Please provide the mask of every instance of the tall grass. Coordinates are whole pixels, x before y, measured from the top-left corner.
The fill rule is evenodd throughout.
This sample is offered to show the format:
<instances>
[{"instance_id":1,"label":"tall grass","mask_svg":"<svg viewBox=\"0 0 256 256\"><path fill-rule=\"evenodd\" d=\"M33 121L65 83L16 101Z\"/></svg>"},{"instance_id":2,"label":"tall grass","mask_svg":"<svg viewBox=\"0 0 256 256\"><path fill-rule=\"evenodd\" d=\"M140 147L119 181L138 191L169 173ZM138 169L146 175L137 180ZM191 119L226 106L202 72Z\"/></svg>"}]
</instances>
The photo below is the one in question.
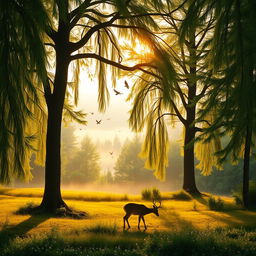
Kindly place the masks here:
<instances>
[{"instance_id":1,"label":"tall grass","mask_svg":"<svg viewBox=\"0 0 256 256\"><path fill-rule=\"evenodd\" d=\"M216 200L215 197L211 196L210 196L208 200L208 203L209 209L217 211L223 211L224 209L224 202L219 196Z\"/></svg>"},{"instance_id":2,"label":"tall grass","mask_svg":"<svg viewBox=\"0 0 256 256\"><path fill-rule=\"evenodd\" d=\"M17 255L22 256L42 256L62 256L66 255L79 256L85 255L92 256L110 256L114 255L127 256L165 256L170 255L181 256L185 255L196 256L225 256L229 255L244 256L249 256L256 255L256 229L249 230L241 229L221 229L202 231L188 229L178 232L174 232L167 233L159 232L151 234L141 233L134 233L130 232L100 235L86 236L80 231L76 234L66 234L53 230L48 234L39 234L22 238L20 237L15 238L9 242L8 247L0 240L0 255L3 256Z\"/></svg>"},{"instance_id":3,"label":"tall grass","mask_svg":"<svg viewBox=\"0 0 256 256\"><path fill-rule=\"evenodd\" d=\"M113 235L117 234L117 226L116 224L112 225L97 224L97 225L87 228L86 231L89 232L97 234L106 234Z\"/></svg>"},{"instance_id":4,"label":"tall grass","mask_svg":"<svg viewBox=\"0 0 256 256\"><path fill-rule=\"evenodd\" d=\"M254 238L256 234L255 232L238 231L239 236L235 237L228 236L233 232L234 233L238 232L235 230L230 232L226 231L217 231L219 230L211 231L206 231L187 230L177 233L156 233L152 236L145 239L144 249L142 247L142 255L159 256L172 255L179 256L183 255L196 256L225 256L229 255L244 256L249 256L256 255L256 245L254 241Z\"/></svg>"}]
</instances>

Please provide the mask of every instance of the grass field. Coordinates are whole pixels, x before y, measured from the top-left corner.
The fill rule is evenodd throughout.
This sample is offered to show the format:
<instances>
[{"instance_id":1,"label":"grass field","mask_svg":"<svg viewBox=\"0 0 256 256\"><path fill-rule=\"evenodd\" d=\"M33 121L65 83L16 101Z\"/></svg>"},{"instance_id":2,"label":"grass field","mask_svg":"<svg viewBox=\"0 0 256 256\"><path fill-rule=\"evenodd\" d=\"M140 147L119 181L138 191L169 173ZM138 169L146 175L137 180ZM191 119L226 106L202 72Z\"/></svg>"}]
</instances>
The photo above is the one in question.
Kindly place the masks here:
<instances>
[{"instance_id":1,"label":"grass field","mask_svg":"<svg viewBox=\"0 0 256 256\"><path fill-rule=\"evenodd\" d=\"M24 250L24 255L34 255L31 248L36 244L39 251L46 242L51 244L53 242L67 245L71 248L83 248L92 249L92 254L88 253L84 255L135 255L139 251L135 249L147 241L149 248L155 239L162 239L164 244L168 242L169 237L176 234L183 234L181 240L194 235L195 239L201 241L199 234L213 234L210 238L205 235L207 241L213 239L212 237L221 237L216 230L224 230L228 235L228 232L235 233L237 237L244 232L241 237L248 237L247 233L256 231L256 212L243 210L234 204L232 198L222 197L224 204L224 209L221 211L213 211L208 209L207 202L207 197L189 200L177 200L171 199L171 193L165 193L162 203L162 207L159 211L160 216L158 217L152 214L145 216L146 223L148 227L147 232L138 232L137 225L138 220L136 216L131 216L129 220L131 227L130 231L123 232L123 218L124 214L123 207L127 202L139 202L151 207L151 202L142 201L140 196L133 196L118 194L87 192L64 191L63 195L67 204L77 210L85 211L90 216L86 219L77 220L69 218L54 218L47 215L20 215L14 214L18 209L30 203L39 204L41 200L42 190L38 189L16 189L0 188L0 255L17 255L22 255L22 250ZM80 255L80 254L57 252L58 246L51 255ZM122 248L126 250L125 254L118 253L118 248ZM108 248L115 248L117 254L112 251L108 252ZM243 244L256 242L247 239ZM95 253L99 248L104 249L105 251ZM138 255L152 255L150 254L140 252ZM1 254L1 246L6 249ZM154 255L168 255L166 254L151 254ZM227 231L231 229L240 231ZM255 248L250 243L250 248ZM92 248L98 248L96 251ZM192 234L188 232L195 232Z\"/></svg>"}]
</instances>

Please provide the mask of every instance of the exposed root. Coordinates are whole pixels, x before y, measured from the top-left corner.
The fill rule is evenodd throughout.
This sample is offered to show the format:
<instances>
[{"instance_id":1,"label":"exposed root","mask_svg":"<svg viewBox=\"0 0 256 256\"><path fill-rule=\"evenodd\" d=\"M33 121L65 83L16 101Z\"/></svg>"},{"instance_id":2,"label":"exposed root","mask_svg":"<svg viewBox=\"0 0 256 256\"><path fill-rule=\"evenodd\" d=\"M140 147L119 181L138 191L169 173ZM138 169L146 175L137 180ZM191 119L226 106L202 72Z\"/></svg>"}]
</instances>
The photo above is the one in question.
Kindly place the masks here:
<instances>
[{"instance_id":1,"label":"exposed root","mask_svg":"<svg viewBox=\"0 0 256 256\"><path fill-rule=\"evenodd\" d=\"M183 188L183 190L190 194L192 197L198 197L202 196L202 194L199 190L195 189L191 190L186 188Z\"/></svg>"},{"instance_id":2,"label":"exposed root","mask_svg":"<svg viewBox=\"0 0 256 256\"><path fill-rule=\"evenodd\" d=\"M27 214L32 215L44 215L46 214L50 216L51 217L65 217L77 219L84 219L89 218L89 216L86 212L74 210L69 207L63 202L65 204L63 204L59 207L55 209L50 209L42 205L37 206L32 203L28 203L28 204L22 207L15 212L16 214L27 215Z\"/></svg>"}]
</instances>

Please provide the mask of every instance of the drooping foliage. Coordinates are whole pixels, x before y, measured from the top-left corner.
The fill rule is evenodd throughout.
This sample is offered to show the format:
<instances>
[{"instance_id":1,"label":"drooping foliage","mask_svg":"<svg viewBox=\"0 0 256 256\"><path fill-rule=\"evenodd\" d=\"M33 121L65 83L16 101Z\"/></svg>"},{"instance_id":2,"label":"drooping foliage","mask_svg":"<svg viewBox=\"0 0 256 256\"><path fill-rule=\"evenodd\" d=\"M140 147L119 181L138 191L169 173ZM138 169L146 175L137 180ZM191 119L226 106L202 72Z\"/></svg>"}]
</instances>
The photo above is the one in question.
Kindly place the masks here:
<instances>
[{"instance_id":1,"label":"drooping foliage","mask_svg":"<svg viewBox=\"0 0 256 256\"><path fill-rule=\"evenodd\" d=\"M249 192L250 160L252 151L256 148L254 144L256 127L255 118L256 109L255 98L256 93L255 74L255 66L256 60L255 56L256 38L255 19L256 9L256 5L254 1L246 1L234 0L217 2L219 1L197 1L206 16L210 15L215 17L215 28L209 43L211 50L208 61L212 64L209 69L212 75L208 82L212 84L212 88L209 92L209 99L204 106L204 110L201 112L200 119L211 113L213 118L213 124L208 128L204 129L203 140L209 142L214 137L214 133L219 130L219 135L223 136L228 135L230 139L223 150L219 150L216 154L222 162L230 157L233 162L237 162L239 158L243 158L244 163L243 168L243 206L249 207ZM190 31L190 26L188 20L185 31ZM193 20L193 10L191 10L191 16L190 20Z\"/></svg>"},{"instance_id":2,"label":"drooping foliage","mask_svg":"<svg viewBox=\"0 0 256 256\"><path fill-rule=\"evenodd\" d=\"M256 56L255 52L256 42L256 30L254 25L256 20L255 14L256 14L254 1L225 1L221 4L217 3L212 4L216 18L216 25L213 36L211 40L211 51L209 57L214 78L209 81L214 85L212 92L210 90L209 100L202 114L203 117L214 108L215 110L215 121L211 127L206 130L210 140L213 131L222 127L222 135L229 135L230 139L223 150L219 152L220 160L224 161L230 153L232 160L236 162L242 155L244 151L243 147L246 135L249 129L253 135L250 140L252 144L254 135L255 137L256 124L255 120L256 106L254 98L256 94L255 74ZM213 10L206 9L209 13Z\"/></svg>"},{"instance_id":3,"label":"drooping foliage","mask_svg":"<svg viewBox=\"0 0 256 256\"><path fill-rule=\"evenodd\" d=\"M0 170L0 182L7 183L14 177L24 178L28 177L30 152L34 147L38 149L44 148L44 142L34 141L36 135L40 135L42 140L44 136L45 113L42 104L42 85L46 80L46 57L43 42L43 33L49 23L47 14L42 2L38 0L34 1L11 1L0 1L0 28L1 32L0 45L0 58L1 62L0 69ZM38 159L41 164L43 159Z\"/></svg>"},{"instance_id":4,"label":"drooping foliage","mask_svg":"<svg viewBox=\"0 0 256 256\"><path fill-rule=\"evenodd\" d=\"M66 49L71 53L69 61L70 70L73 75L69 77L68 88L65 93L64 114L65 121L76 120L85 125L85 114L80 111L74 111L74 107L77 105L79 96L79 71L83 68L88 71L88 76L97 74L99 89L99 110L104 111L108 103L109 96L107 86L110 81L113 87L120 69L131 71L142 68L146 66L150 69L155 69L153 65L141 63L132 67L127 67L123 61L124 57L120 49L117 36L130 38L141 37L148 41L152 40L145 30L146 25L156 28L156 24L151 16L143 15L148 11L140 1L119 1L115 0L109 1L67 1L38 1L1 1L1 14L0 18L2 35L0 43L1 65L1 91L0 95L1 103L1 147L0 151L1 173L1 182L9 182L12 176L24 177L29 175L28 159L32 150L36 151L38 164L43 164L45 159L45 139L47 114L45 110L44 97L49 99L56 91L55 85L56 55L56 48L60 41L67 38L55 38L63 24L68 24L68 39L69 43ZM112 80L108 77L112 71ZM109 63L113 68L106 67ZM161 54L160 49L155 49Z\"/></svg>"},{"instance_id":5,"label":"drooping foliage","mask_svg":"<svg viewBox=\"0 0 256 256\"><path fill-rule=\"evenodd\" d=\"M168 128L179 122L183 125L185 130L191 130L191 133L201 132L206 122L197 121L197 114L203 103L207 98L206 93L209 89L210 85L205 82L209 75L207 57L209 50L208 40L214 24L214 20L212 16L206 16L200 10L195 14L195 18L190 27L190 32L185 35L183 27L190 15L188 11L191 9L195 1L177 1L164 3L161 1L150 1L152 9L159 13L159 22L161 25L161 32L157 33L156 39L166 51L167 55L165 56L172 64L173 69L170 83L165 83L159 78L153 78L149 75L141 77L139 81L139 86L134 87L129 99L133 99L133 105L129 122L133 130L140 131L146 126L146 131L145 142L142 151L142 156L146 157L148 166L156 170L155 175L161 179L165 179L165 171L168 164L168 151L169 139ZM220 142L216 134L214 142L197 143L196 148L196 156L201 161L197 167L201 170L203 174L210 175L213 166L220 168L213 153L220 148ZM194 134L188 144L184 143L184 151L194 143Z\"/></svg>"}]
</instances>

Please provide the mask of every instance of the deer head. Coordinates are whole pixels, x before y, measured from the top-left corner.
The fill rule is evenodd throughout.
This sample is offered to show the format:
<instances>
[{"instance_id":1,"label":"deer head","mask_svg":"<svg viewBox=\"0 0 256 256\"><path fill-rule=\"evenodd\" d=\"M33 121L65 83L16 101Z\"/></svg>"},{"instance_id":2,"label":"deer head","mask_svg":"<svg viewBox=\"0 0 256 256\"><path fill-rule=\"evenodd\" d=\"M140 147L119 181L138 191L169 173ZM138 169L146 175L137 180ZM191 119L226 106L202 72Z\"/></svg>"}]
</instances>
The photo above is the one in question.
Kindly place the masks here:
<instances>
[{"instance_id":1,"label":"deer head","mask_svg":"<svg viewBox=\"0 0 256 256\"><path fill-rule=\"evenodd\" d=\"M157 216L159 216L158 209L159 208L161 207L161 201L158 202L159 204L157 207L156 202L157 201L153 200L153 213Z\"/></svg>"}]
</instances>

